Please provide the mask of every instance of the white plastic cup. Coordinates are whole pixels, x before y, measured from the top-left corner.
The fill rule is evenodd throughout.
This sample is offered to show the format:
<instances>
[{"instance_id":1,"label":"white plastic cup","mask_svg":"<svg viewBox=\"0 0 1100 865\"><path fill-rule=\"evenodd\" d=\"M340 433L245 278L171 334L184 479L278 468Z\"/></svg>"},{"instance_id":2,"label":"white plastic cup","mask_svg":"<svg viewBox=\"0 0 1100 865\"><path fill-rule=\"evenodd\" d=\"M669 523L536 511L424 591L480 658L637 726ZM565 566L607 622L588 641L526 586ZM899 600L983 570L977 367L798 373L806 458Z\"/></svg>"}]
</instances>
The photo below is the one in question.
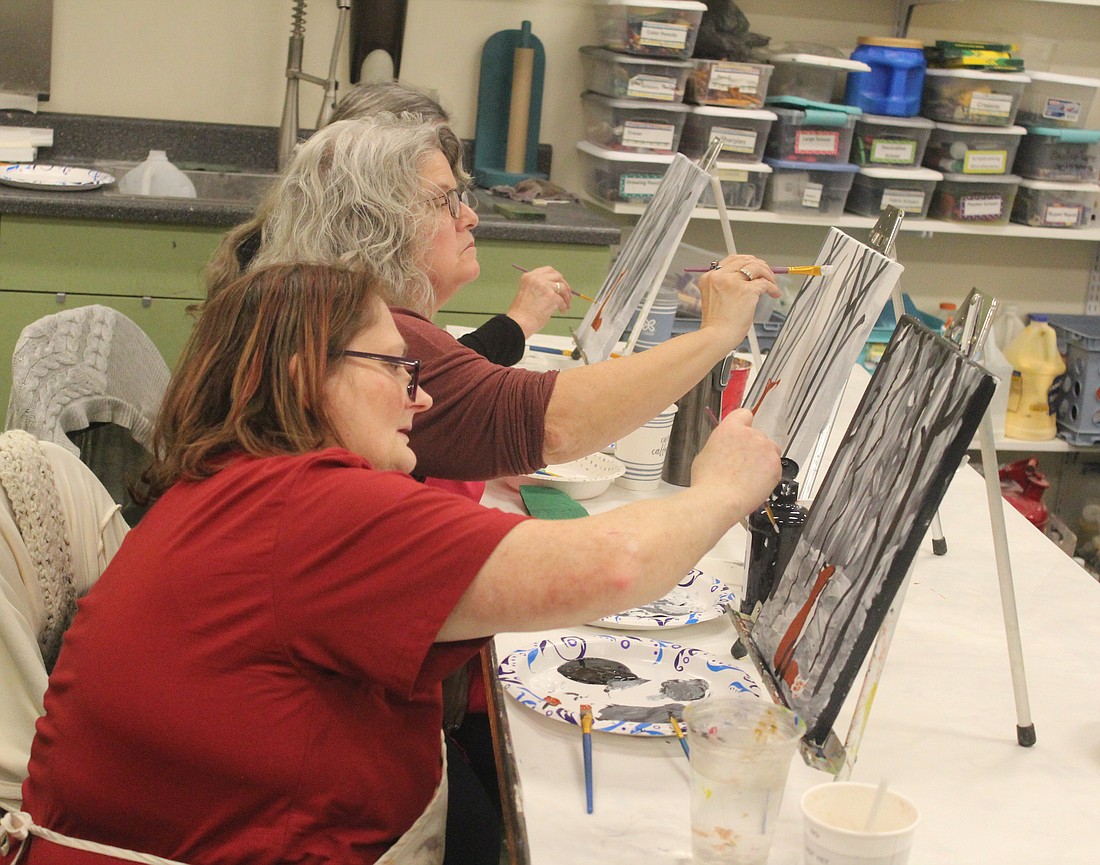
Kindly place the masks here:
<instances>
[{"instance_id":1,"label":"white plastic cup","mask_svg":"<svg viewBox=\"0 0 1100 865\"><path fill-rule=\"evenodd\" d=\"M808 865L903 865L907 862L919 816L918 809L910 800L891 790L886 789L871 826L867 825L878 789L876 785L850 782L828 782L806 790L801 799L804 830L804 862Z\"/></svg>"},{"instance_id":2,"label":"white plastic cup","mask_svg":"<svg viewBox=\"0 0 1100 865\"><path fill-rule=\"evenodd\" d=\"M687 705L683 711L690 749L692 777L691 802L692 861L698 865L766 865L792 757L806 729L805 722L788 709L753 695L733 695L707 698Z\"/></svg>"},{"instance_id":3,"label":"white plastic cup","mask_svg":"<svg viewBox=\"0 0 1100 865\"><path fill-rule=\"evenodd\" d=\"M616 442L614 454L625 466L626 472L613 482L618 485L629 489L642 490L656 489L661 477L677 407L674 403L653 419Z\"/></svg>"}]
</instances>

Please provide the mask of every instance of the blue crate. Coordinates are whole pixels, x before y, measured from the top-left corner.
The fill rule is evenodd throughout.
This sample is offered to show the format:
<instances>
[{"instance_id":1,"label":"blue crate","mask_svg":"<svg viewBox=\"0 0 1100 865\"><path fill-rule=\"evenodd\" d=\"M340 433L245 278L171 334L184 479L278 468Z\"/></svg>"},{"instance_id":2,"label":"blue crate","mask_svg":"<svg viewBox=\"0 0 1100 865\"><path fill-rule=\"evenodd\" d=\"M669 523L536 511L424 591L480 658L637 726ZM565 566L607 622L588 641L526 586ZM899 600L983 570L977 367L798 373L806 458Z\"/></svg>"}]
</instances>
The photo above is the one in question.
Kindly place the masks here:
<instances>
[{"instance_id":1,"label":"blue crate","mask_svg":"<svg viewBox=\"0 0 1100 865\"><path fill-rule=\"evenodd\" d=\"M1093 316L1052 315L1049 320L1058 335L1059 349L1065 353L1066 372L1061 381L1056 410L1056 417L1059 437L1072 444L1086 446L1100 444L1100 317Z\"/></svg>"}]
</instances>

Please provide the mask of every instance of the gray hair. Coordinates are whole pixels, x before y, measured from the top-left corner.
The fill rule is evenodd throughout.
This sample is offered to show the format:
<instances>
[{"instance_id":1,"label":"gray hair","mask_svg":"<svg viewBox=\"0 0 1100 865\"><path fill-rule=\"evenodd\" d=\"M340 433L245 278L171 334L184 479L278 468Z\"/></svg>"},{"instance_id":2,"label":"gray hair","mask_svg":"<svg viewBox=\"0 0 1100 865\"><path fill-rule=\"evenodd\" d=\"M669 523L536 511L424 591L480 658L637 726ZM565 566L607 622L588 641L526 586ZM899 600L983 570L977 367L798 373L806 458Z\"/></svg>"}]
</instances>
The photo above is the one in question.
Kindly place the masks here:
<instances>
[{"instance_id":1,"label":"gray hair","mask_svg":"<svg viewBox=\"0 0 1100 865\"><path fill-rule=\"evenodd\" d=\"M439 210L426 206L421 167L434 152L443 152L451 163L452 154L461 154L461 144L448 127L425 122L419 116L381 113L367 119L338 121L321 129L298 148L270 200L274 203L264 222L261 247L249 270L280 263L297 262L335 263L376 274L382 282L388 302L429 316L434 310L434 292L423 267ZM457 179L461 189L466 174Z\"/></svg>"},{"instance_id":2,"label":"gray hair","mask_svg":"<svg viewBox=\"0 0 1100 865\"><path fill-rule=\"evenodd\" d=\"M438 102L426 93L410 86L394 81L380 82L362 82L351 87L339 101L332 114L329 123L333 123L347 119L359 119L382 112L397 114L409 113L422 115L423 120L449 123L449 115Z\"/></svg>"}]
</instances>

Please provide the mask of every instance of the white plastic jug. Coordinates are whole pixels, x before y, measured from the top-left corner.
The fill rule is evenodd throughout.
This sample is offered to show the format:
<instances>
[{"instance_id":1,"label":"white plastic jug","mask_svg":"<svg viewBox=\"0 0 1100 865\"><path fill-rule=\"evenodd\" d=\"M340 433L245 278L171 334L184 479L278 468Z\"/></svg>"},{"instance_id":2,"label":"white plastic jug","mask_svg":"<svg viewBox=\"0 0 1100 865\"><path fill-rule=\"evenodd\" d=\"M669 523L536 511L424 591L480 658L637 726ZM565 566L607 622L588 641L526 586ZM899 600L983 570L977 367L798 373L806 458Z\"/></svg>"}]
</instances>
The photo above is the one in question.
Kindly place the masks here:
<instances>
[{"instance_id":1,"label":"white plastic jug","mask_svg":"<svg viewBox=\"0 0 1100 865\"><path fill-rule=\"evenodd\" d=\"M1014 369L1009 394L1005 423L1005 435L1011 438L1034 441L1052 439L1057 433L1057 422L1050 405L1050 393L1056 379L1066 371L1066 366L1058 350L1056 334L1044 315L1033 314L1029 323L1005 349L1005 357Z\"/></svg>"},{"instance_id":2,"label":"white plastic jug","mask_svg":"<svg viewBox=\"0 0 1100 865\"><path fill-rule=\"evenodd\" d=\"M165 197L196 197L196 190L190 179L178 168L169 162L165 150L151 150L146 160L125 174L119 182L119 191L125 194Z\"/></svg>"}]
</instances>

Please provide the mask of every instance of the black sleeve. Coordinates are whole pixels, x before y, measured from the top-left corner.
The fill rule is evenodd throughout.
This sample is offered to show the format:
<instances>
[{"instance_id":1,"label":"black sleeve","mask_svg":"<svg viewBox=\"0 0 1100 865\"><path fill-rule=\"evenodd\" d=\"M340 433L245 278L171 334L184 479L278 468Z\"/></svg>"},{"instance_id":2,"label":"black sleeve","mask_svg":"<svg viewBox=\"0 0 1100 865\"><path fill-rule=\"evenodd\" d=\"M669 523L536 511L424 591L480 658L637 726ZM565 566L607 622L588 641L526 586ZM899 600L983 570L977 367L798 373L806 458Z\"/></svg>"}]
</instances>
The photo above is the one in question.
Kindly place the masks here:
<instances>
[{"instance_id":1,"label":"black sleeve","mask_svg":"<svg viewBox=\"0 0 1100 865\"><path fill-rule=\"evenodd\" d=\"M458 342L469 348L492 362L502 366L511 366L517 363L523 356L525 348L525 339L521 328L514 320L501 313L489 320L475 330L458 338Z\"/></svg>"}]
</instances>

